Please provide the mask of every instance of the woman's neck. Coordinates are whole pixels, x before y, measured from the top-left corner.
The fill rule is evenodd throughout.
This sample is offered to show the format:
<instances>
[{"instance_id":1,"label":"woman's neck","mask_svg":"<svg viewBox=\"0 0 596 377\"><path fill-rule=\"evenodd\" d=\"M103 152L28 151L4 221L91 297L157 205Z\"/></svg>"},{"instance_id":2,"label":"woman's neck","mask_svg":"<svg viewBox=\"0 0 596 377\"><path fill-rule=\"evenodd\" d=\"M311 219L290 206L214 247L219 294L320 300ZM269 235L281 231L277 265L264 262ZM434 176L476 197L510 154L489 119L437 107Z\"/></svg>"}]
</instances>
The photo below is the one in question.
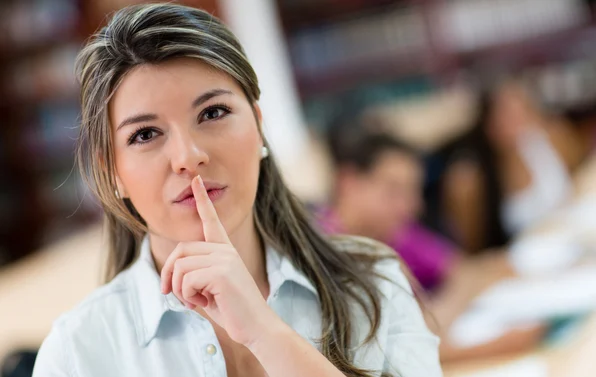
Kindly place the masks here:
<instances>
[{"instance_id":1,"label":"woman's neck","mask_svg":"<svg viewBox=\"0 0 596 377\"><path fill-rule=\"evenodd\" d=\"M237 228L235 232L229 235L230 240L242 259L262 293L267 297L268 293L268 282L265 259L264 247L257 232L251 215L247 220ZM152 255L156 266L157 271L159 274L168 257L181 241L170 239L154 233L150 233L149 237Z\"/></svg>"}]
</instances>

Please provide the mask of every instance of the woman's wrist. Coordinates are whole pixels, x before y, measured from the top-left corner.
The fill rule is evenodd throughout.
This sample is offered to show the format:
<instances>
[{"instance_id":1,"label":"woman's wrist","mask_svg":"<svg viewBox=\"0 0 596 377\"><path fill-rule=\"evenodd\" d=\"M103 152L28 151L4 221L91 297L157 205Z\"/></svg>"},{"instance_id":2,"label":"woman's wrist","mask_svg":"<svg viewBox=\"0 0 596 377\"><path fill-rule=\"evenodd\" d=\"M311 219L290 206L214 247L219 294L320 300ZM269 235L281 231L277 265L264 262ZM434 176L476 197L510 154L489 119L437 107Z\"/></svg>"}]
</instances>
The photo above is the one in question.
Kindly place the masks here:
<instances>
[{"instance_id":1,"label":"woman's wrist","mask_svg":"<svg viewBox=\"0 0 596 377\"><path fill-rule=\"evenodd\" d=\"M263 355L268 350L276 347L280 339L285 339L295 332L284 322L279 317L275 316L275 318L271 318L271 320L267 321L259 332L259 335L247 344L245 345L259 360L259 355Z\"/></svg>"},{"instance_id":2,"label":"woman's wrist","mask_svg":"<svg viewBox=\"0 0 596 377\"><path fill-rule=\"evenodd\" d=\"M257 338L251 343L246 345L263 367L269 376L274 377L287 377L310 376L333 377L346 377L309 342L296 332L289 326L279 319L279 322L272 322L270 326Z\"/></svg>"}]
</instances>

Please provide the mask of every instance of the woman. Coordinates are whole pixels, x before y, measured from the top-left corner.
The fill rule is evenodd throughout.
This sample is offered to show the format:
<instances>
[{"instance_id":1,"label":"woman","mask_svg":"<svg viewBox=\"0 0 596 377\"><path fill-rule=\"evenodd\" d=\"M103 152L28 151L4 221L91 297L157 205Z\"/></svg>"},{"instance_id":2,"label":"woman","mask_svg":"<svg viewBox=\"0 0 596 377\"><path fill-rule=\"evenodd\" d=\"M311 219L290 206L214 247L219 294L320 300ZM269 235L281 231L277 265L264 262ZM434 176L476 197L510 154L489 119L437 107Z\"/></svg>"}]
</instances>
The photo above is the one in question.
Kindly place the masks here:
<instances>
[{"instance_id":1,"label":"woman","mask_svg":"<svg viewBox=\"0 0 596 377\"><path fill-rule=\"evenodd\" d=\"M109 282L70 313L58 320L41 348L34 376L306 376L440 376L437 338L428 331L404 275L386 247L368 240L345 238L330 243L311 228L301 206L284 185L261 131L258 80L237 40L221 22L204 11L171 4L131 6L118 12L81 52L76 65L82 87L82 119L79 160L84 175L88 177L105 210L110 239Z\"/></svg>"},{"instance_id":2,"label":"woman","mask_svg":"<svg viewBox=\"0 0 596 377\"><path fill-rule=\"evenodd\" d=\"M466 250L476 253L489 248L498 248L507 244L511 238L553 211L566 201L571 191L569 172L577 166L580 161L577 136L568 126L557 120L544 116L518 82L506 82L497 87L493 92L482 96L476 123L470 133L447 149L446 153L449 164L444 179L444 194L445 210L456 237Z\"/></svg>"}]
</instances>

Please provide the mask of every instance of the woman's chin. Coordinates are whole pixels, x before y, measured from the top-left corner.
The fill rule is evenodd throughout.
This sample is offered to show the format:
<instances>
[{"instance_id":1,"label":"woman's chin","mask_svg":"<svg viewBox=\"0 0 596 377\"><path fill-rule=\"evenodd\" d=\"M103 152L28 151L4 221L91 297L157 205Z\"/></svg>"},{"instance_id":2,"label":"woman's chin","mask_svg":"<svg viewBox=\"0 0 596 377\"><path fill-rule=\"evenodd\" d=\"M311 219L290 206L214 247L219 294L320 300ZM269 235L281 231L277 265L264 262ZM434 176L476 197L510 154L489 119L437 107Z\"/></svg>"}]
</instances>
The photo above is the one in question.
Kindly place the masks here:
<instances>
[{"instance_id":1,"label":"woman's chin","mask_svg":"<svg viewBox=\"0 0 596 377\"><path fill-rule=\"evenodd\" d=\"M191 226L187 223L181 224L173 231L173 235L172 239L174 239L180 242L188 242L205 241L204 236L202 225L199 220L196 225Z\"/></svg>"}]
</instances>

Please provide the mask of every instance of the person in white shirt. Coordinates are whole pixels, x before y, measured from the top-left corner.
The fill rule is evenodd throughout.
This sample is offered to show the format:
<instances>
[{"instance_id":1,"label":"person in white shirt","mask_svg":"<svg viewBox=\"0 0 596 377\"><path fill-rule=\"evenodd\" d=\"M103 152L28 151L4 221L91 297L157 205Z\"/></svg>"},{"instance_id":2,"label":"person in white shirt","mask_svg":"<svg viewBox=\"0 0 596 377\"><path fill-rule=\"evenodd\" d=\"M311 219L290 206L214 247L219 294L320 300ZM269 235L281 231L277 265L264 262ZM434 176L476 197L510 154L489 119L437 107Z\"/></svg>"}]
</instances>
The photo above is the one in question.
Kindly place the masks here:
<instances>
[{"instance_id":1,"label":"person in white shirt","mask_svg":"<svg viewBox=\"0 0 596 377\"><path fill-rule=\"evenodd\" d=\"M573 193L571 175L583 158L579 136L572 126L561 118L547 112L536 101L521 81L510 78L482 92L479 98L478 111L471 130L444 149L442 159L447 162L442 179L443 219L462 248L471 254L479 254L489 250L502 249L515 238L566 204Z\"/></svg>"},{"instance_id":2,"label":"person in white shirt","mask_svg":"<svg viewBox=\"0 0 596 377\"><path fill-rule=\"evenodd\" d=\"M438 338L428 331L417 302L393 250L365 239L342 237L327 240L314 229L297 199L286 188L262 133L258 81L238 41L220 21L204 11L172 4L130 6L114 14L110 22L93 37L77 57L77 72L82 92L82 118L78 163L104 208L109 237L108 283L56 321L38 354L34 377L77 376L244 376L299 377L382 376L421 377L442 376L438 355Z\"/></svg>"}]
</instances>

